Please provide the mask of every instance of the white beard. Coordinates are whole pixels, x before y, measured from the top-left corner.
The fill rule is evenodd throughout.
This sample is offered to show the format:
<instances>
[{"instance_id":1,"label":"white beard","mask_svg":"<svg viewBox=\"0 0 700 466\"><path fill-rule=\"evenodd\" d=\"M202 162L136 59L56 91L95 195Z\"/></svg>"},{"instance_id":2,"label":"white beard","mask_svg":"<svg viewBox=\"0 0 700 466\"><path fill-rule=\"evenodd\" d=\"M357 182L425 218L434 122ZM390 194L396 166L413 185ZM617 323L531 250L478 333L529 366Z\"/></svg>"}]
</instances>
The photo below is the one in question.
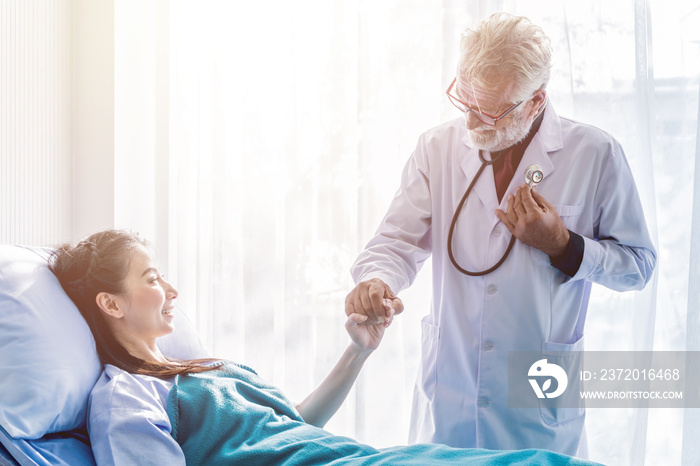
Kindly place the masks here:
<instances>
[{"instance_id":1,"label":"white beard","mask_svg":"<svg viewBox=\"0 0 700 466\"><path fill-rule=\"evenodd\" d=\"M472 147L482 150L492 152L502 150L512 146L523 140L527 135L533 122L525 117L522 112L514 117L509 125L501 129L491 128L484 131L483 127L477 130L466 130Z\"/></svg>"}]
</instances>

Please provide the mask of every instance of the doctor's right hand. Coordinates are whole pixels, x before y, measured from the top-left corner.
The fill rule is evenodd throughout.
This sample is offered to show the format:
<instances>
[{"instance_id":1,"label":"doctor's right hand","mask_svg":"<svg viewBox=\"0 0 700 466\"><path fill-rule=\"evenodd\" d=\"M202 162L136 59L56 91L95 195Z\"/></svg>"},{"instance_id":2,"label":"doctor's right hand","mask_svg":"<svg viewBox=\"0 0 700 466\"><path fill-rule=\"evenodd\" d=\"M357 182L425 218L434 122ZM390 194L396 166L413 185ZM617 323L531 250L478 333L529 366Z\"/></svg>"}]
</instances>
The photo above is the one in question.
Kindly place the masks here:
<instances>
[{"instance_id":1,"label":"doctor's right hand","mask_svg":"<svg viewBox=\"0 0 700 466\"><path fill-rule=\"evenodd\" d=\"M381 279L374 278L369 280L361 282L347 295L345 302L345 310L347 317L354 313L368 316L367 323L380 323L384 322L394 315L403 312L404 307L402 302Z\"/></svg>"}]
</instances>

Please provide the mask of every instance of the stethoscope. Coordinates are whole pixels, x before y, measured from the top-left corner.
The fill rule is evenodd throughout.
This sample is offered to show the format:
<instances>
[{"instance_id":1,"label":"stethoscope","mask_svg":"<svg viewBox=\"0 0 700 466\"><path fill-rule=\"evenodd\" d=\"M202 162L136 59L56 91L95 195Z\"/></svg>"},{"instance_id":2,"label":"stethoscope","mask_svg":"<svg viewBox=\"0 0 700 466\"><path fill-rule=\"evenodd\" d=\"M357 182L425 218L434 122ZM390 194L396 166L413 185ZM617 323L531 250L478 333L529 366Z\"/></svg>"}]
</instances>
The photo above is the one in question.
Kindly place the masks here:
<instances>
[{"instance_id":1,"label":"stethoscope","mask_svg":"<svg viewBox=\"0 0 700 466\"><path fill-rule=\"evenodd\" d=\"M476 182L487 165L492 165L502 157L503 153L494 159L488 160L484 158L481 149L478 154L482 164L466 190L453 216L448 236L448 251L449 257L453 265L462 273L469 276L481 276L489 274L499 268L507 258L510 253L516 238L511 235L510 241L504 254L498 262L490 268L479 272L471 272L463 268L459 265L454 257L452 249L452 240L455 226L461 210ZM525 171L524 175L525 181L531 188L543 181L544 175L540 166L536 164L531 164Z\"/></svg>"}]
</instances>

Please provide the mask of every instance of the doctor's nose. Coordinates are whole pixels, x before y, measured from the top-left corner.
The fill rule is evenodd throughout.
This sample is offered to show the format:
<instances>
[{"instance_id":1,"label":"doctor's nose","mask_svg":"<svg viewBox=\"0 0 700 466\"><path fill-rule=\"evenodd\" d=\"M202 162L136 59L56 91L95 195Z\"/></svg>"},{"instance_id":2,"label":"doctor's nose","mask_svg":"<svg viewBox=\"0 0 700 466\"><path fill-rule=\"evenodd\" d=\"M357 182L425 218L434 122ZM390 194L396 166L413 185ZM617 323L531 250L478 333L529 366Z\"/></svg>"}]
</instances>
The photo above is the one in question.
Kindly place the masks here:
<instances>
[{"instance_id":1,"label":"doctor's nose","mask_svg":"<svg viewBox=\"0 0 700 466\"><path fill-rule=\"evenodd\" d=\"M484 126L488 126L474 114L474 112L467 110L465 113L466 126L468 130L472 130Z\"/></svg>"}]
</instances>

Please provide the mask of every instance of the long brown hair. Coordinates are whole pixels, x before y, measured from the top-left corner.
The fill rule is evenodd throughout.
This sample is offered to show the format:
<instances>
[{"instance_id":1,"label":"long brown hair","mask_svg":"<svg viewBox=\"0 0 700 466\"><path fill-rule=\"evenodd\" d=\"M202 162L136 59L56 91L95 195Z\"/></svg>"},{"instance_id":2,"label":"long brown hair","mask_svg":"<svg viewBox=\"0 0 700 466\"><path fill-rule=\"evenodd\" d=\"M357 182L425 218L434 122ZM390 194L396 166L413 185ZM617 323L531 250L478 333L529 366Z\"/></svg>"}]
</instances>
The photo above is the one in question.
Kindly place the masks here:
<instances>
[{"instance_id":1,"label":"long brown hair","mask_svg":"<svg viewBox=\"0 0 700 466\"><path fill-rule=\"evenodd\" d=\"M94 234L73 246L66 244L58 247L51 257L49 263L50 270L57 276L62 287L78 308L88 325L95 339L98 356L104 364L111 364L130 373L141 374L163 378L169 378L179 374L208 371L216 367L211 365L214 359L199 359L183 361L171 359L166 363L143 360L129 353L114 336L106 320L104 313L96 304L96 296L102 292L122 295L124 280L129 271L131 257L134 250L141 247L150 248L149 243L139 236L123 230L106 230Z\"/></svg>"}]
</instances>

